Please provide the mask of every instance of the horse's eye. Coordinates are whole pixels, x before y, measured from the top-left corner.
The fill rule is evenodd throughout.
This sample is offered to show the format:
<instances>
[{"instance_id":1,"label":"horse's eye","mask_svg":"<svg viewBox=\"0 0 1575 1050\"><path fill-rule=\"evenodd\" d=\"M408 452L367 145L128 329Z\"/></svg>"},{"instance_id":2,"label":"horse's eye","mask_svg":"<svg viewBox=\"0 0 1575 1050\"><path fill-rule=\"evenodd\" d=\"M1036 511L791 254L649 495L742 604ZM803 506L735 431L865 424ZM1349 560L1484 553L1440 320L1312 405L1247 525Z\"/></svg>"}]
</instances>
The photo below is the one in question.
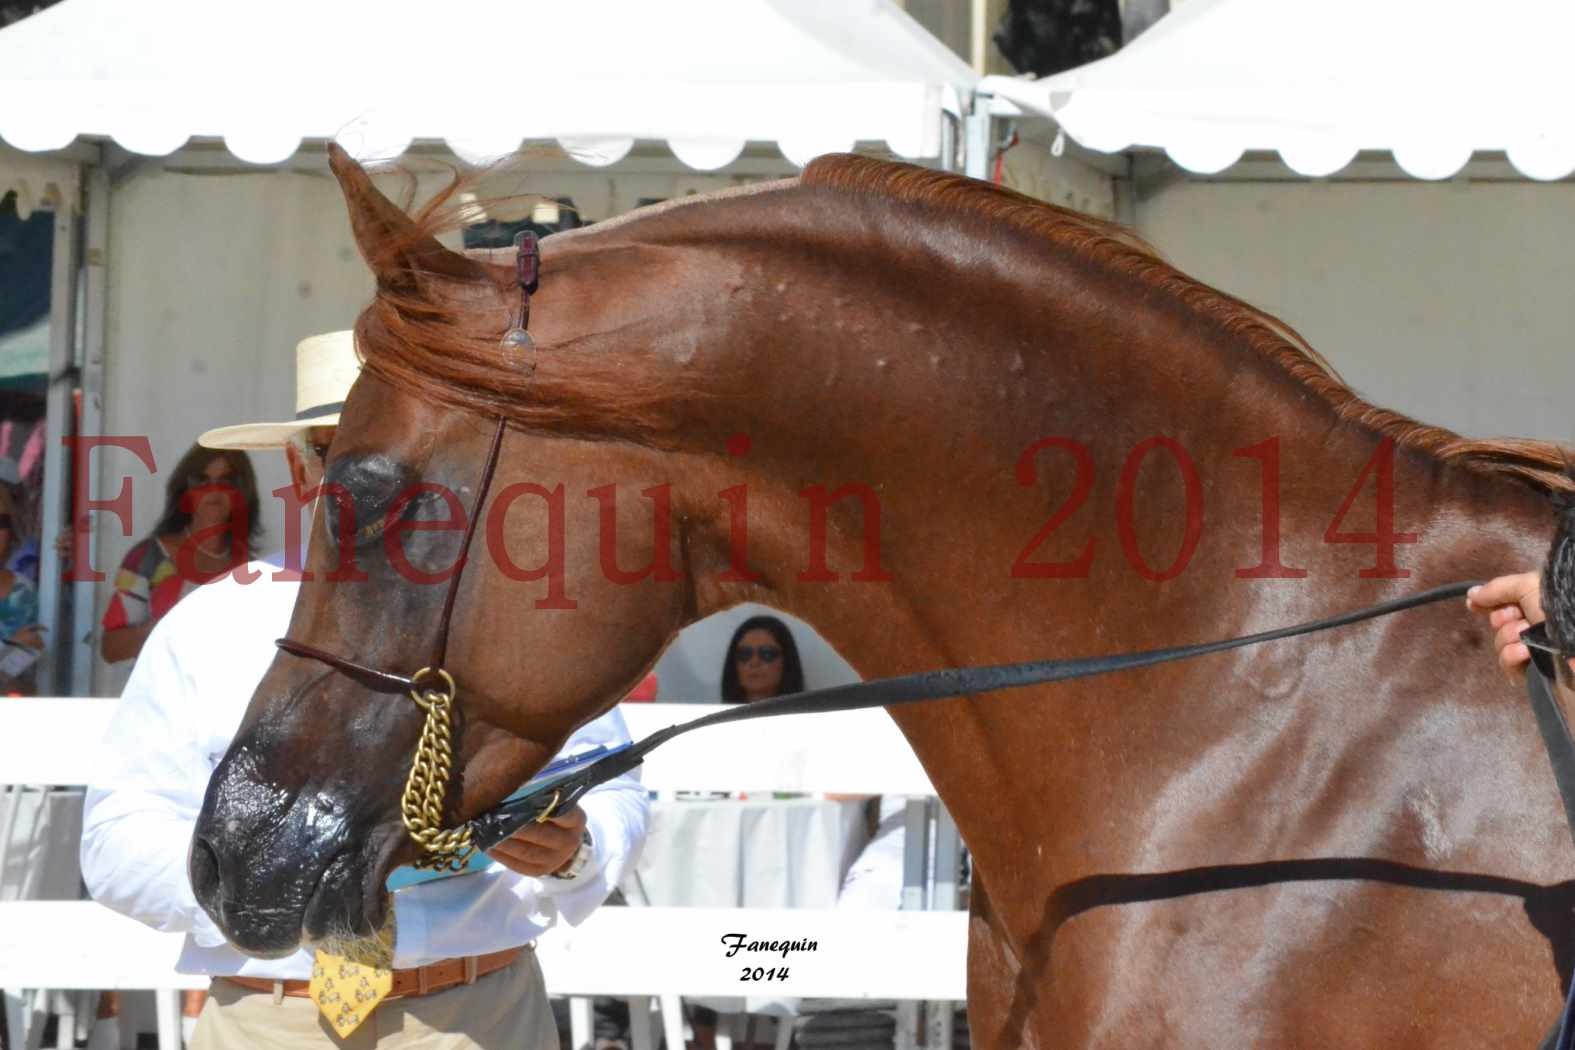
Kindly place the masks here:
<instances>
[{"instance_id":1,"label":"horse's eye","mask_svg":"<svg viewBox=\"0 0 1575 1050\"><path fill-rule=\"evenodd\" d=\"M419 480L413 470L384 456L366 456L335 462L324 479L328 530L332 542L337 545L346 539L356 548L377 542L395 520L424 514L426 506L435 493L413 490Z\"/></svg>"}]
</instances>

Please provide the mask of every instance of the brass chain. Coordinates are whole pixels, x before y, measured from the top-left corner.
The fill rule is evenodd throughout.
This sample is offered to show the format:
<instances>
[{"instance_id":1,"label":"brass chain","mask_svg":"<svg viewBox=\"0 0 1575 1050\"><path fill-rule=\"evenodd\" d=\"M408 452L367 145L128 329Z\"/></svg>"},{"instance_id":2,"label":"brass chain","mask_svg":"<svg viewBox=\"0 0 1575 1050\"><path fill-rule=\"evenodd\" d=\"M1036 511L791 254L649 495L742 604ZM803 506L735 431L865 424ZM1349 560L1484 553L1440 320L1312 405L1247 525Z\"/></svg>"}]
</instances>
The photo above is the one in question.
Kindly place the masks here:
<instances>
[{"instance_id":1,"label":"brass chain","mask_svg":"<svg viewBox=\"0 0 1575 1050\"><path fill-rule=\"evenodd\" d=\"M408 832L424 850L425 855L414 862L416 867L460 872L475 850L470 822L448 829L442 828L446 790L452 767L452 715L456 689L452 676L442 669L423 668L412 677L411 699L425 712L425 720L401 801L402 818ZM422 684L436 678L437 684Z\"/></svg>"}]
</instances>

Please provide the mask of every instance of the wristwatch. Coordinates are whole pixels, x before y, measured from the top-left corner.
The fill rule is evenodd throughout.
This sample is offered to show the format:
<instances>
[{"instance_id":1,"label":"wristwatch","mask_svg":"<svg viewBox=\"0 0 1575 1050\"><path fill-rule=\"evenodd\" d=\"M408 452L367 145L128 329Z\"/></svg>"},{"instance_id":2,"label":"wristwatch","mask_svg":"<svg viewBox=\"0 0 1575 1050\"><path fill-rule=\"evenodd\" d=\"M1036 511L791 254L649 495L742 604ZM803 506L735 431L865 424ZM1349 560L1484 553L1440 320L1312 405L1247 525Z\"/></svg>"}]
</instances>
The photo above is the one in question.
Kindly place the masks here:
<instances>
[{"instance_id":1,"label":"wristwatch","mask_svg":"<svg viewBox=\"0 0 1575 1050\"><path fill-rule=\"evenodd\" d=\"M546 876L548 878L563 880L571 880L584 873L589 866L594 855L593 838L588 826L582 832L582 838L578 850L564 867Z\"/></svg>"}]
</instances>

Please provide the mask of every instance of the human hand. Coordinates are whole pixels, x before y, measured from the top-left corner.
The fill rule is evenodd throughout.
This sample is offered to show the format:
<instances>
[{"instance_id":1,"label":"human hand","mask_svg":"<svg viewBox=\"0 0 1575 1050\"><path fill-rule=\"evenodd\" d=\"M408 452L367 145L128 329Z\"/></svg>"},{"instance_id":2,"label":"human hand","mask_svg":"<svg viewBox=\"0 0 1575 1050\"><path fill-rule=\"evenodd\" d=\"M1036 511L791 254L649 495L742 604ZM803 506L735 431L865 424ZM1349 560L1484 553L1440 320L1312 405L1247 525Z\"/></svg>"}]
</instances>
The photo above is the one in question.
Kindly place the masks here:
<instances>
[{"instance_id":1,"label":"human hand","mask_svg":"<svg viewBox=\"0 0 1575 1050\"><path fill-rule=\"evenodd\" d=\"M78 532L77 523L73 520L64 524L54 540L53 546L56 553L64 562L69 562L74 552Z\"/></svg>"},{"instance_id":2,"label":"human hand","mask_svg":"<svg viewBox=\"0 0 1575 1050\"><path fill-rule=\"evenodd\" d=\"M1531 656L1528 649L1520 640L1520 633L1545 618L1541 603L1539 572L1528 572L1498 577L1468 590L1467 605L1472 612L1487 616L1490 624L1495 630L1494 641L1500 666L1513 681L1523 674Z\"/></svg>"},{"instance_id":3,"label":"human hand","mask_svg":"<svg viewBox=\"0 0 1575 1050\"><path fill-rule=\"evenodd\" d=\"M11 636L9 641L25 646L36 651L44 650L43 629L43 624L32 624L20 629Z\"/></svg>"},{"instance_id":4,"label":"human hand","mask_svg":"<svg viewBox=\"0 0 1575 1050\"><path fill-rule=\"evenodd\" d=\"M586 824L586 814L576 805L542 823L530 824L487 852L488 856L519 874L540 877L559 871L571 861L579 849Z\"/></svg>"}]
</instances>

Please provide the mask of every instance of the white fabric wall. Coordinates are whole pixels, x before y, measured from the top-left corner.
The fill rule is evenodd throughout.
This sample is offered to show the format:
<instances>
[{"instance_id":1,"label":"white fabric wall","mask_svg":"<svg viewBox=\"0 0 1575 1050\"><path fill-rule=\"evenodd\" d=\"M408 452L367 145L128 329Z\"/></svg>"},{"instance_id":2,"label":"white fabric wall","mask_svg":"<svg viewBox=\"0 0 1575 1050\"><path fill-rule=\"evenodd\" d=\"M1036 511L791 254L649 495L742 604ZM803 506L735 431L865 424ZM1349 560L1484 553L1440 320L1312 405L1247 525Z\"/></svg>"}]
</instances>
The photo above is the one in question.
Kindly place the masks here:
<instances>
[{"instance_id":1,"label":"white fabric wall","mask_svg":"<svg viewBox=\"0 0 1575 1050\"><path fill-rule=\"evenodd\" d=\"M349 326L372 291L371 279L351 240L337 183L325 176L289 173L211 176L164 173L135 175L114 188L111 206L104 433L148 436L159 468L152 476L128 451L100 451L100 498L114 497L124 477L131 478L135 512L130 536L122 536L112 517L100 513L95 567L111 576L129 547L151 530L161 511L168 473L202 430L227 423L292 418L294 411L294 344L306 335ZM266 494L288 482L282 453L253 454L264 502L265 546L282 543L282 503ZM131 665L129 661L112 668L99 664L94 693L117 694ZM108 600L110 580L99 586L98 612Z\"/></svg>"},{"instance_id":2,"label":"white fabric wall","mask_svg":"<svg viewBox=\"0 0 1575 1050\"><path fill-rule=\"evenodd\" d=\"M1138 205L1138 230L1181 269L1280 317L1297 329L1356 389L1373 402L1472 436L1525 436L1575 443L1575 185L1490 182L1431 184L1416 182L1187 182L1175 183Z\"/></svg>"}]
</instances>

